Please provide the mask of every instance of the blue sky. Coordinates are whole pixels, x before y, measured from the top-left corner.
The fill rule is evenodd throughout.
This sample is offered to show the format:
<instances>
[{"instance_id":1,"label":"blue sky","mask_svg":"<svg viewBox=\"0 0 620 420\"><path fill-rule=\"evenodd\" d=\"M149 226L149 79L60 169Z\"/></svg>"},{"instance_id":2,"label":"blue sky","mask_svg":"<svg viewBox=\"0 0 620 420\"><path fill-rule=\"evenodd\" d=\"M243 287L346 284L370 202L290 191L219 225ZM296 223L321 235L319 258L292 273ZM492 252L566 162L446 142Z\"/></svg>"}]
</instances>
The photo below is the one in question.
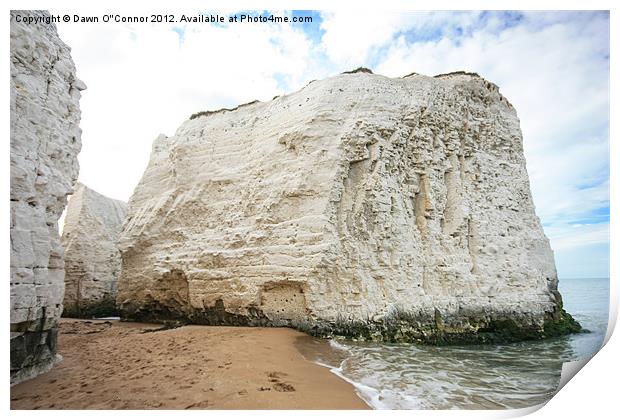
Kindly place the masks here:
<instances>
[{"instance_id":1,"label":"blue sky","mask_svg":"<svg viewBox=\"0 0 620 420\"><path fill-rule=\"evenodd\" d=\"M352 12L272 12L276 15L313 16L313 24L137 25L58 25L60 36L71 46L79 75L89 86L82 99L84 148L81 154L81 181L104 194L127 201L147 164L152 140L160 133L171 135L192 112L239 104L256 99L263 100L301 88L310 81L362 66L371 68L376 73L394 77L414 72L431 75L458 70L474 71L495 83L517 109L523 131L525 152L536 209L554 250L560 277L608 277L609 268L609 14L605 12ZM131 100L120 104L116 98L132 90ZM108 169L111 161L118 169L111 175Z\"/></svg>"}]
</instances>

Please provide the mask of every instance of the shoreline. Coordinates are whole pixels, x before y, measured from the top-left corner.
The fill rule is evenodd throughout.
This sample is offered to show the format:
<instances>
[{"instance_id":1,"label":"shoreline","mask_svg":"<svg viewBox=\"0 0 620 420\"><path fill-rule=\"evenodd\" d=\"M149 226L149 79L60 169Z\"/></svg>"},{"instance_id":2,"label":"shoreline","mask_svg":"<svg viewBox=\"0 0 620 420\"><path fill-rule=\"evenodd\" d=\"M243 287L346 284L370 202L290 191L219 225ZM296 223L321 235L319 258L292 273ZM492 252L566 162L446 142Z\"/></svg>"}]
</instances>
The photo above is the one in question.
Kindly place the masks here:
<instances>
[{"instance_id":1,"label":"shoreline","mask_svg":"<svg viewBox=\"0 0 620 420\"><path fill-rule=\"evenodd\" d=\"M59 352L64 360L49 371L33 379L17 384L11 388L11 409L371 409L353 385L335 373L328 367L312 361L311 352L304 352L312 339L314 349L324 354L331 352L330 344L289 328L229 327L192 325L163 330L162 325L104 320L82 320L63 318L60 323Z\"/></svg>"}]
</instances>

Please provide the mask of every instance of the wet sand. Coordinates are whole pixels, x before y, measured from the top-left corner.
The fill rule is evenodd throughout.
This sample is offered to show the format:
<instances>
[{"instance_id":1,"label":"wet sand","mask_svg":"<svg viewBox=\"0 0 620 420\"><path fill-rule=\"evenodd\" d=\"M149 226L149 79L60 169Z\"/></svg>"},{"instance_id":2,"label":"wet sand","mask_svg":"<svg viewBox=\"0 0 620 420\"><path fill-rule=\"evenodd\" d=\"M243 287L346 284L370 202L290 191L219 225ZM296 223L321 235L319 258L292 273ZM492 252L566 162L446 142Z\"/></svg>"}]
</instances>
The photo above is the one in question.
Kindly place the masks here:
<instances>
[{"instance_id":1,"label":"wet sand","mask_svg":"<svg viewBox=\"0 0 620 420\"><path fill-rule=\"evenodd\" d=\"M160 325L106 321L91 321L64 319L60 323L59 350L64 360L49 372L11 388L11 409L365 409L370 408L357 395L353 386L331 373L328 369L308 361L299 350L310 340L305 334L286 328L261 328L186 326L162 331ZM327 346L321 351L329 352L327 343L314 340L311 346Z\"/></svg>"}]
</instances>

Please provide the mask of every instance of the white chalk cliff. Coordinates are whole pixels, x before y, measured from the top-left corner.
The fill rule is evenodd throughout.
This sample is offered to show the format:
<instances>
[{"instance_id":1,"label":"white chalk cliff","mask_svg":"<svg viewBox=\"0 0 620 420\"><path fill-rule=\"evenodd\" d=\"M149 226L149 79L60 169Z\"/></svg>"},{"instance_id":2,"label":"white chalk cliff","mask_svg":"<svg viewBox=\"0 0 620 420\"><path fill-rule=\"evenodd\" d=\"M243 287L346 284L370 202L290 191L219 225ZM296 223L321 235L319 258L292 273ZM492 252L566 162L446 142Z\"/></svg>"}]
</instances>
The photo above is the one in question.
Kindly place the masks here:
<instances>
[{"instance_id":1,"label":"white chalk cliff","mask_svg":"<svg viewBox=\"0 0 620 420\"><path fill-rule=\"evenodd\" d=\"M65 251L65 279L64 316L82 317L115 315L117 284L121 266L121 259L118 247L118 238L126 213L126 203L106 197L78 182L67 208L61 242Z\"/></svg>"},{"instance_id":2,"label":"white chalk cliff","mask_svg":"<svg viewBox=\"0 0 620 420\"><path fill-rule=\"evenodd\" d=\"M494 341L541 337L578 329L572 318L562 310L553 255L533 206L516 111L493 84L474 74L460 72L432 77L413 74L403 78L389 78L362 71L312 82L301 90L265 103L255 102L230 110L197 113L181 125L173 137L160 136L154 142L150 162L129 203L127 223L121 235L122 269L117 300L126 319L180 319L209 324L290 325L320 335L338 334L369 339L441 342Z\"/></svg>"},{"instance_id":3,"label":"white chalk cliff","mask_svg":"<svg viewBox=\"0 0 620 420\"><path fill-rule=\"evenodd\" d=\"M79 170L77 156L81 148L80 111L79 107L80 91L87 87L76 77L76 70L68 48L58 36L54 24L28 24L16 22L16 16L50 17L46 11L11 11L10 35L11 73L10 87L11 187L10 200L11 210L10 233L11 246L10 311L11 335L11 382L16 383L51 368L56 358L57 322L61 314L64 289L64 264L57 223L66 203L66 196L72 192Z\"/></svg>"}]
</instances>

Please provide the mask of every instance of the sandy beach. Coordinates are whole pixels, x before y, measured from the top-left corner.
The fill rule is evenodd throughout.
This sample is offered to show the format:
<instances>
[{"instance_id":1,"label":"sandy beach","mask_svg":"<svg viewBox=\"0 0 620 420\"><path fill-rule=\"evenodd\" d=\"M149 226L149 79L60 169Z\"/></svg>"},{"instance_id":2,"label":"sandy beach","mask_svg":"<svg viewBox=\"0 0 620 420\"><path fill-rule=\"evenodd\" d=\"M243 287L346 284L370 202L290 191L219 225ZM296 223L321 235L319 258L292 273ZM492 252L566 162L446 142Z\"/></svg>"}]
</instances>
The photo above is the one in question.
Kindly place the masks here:
<instances>
[{"instance_id":1,"label":"sandy beach","mask_svg":"<svg viewBox=\"0 0 620 420\"><path fill-rule=\"evenodd\" d=\"M329 370L306 359L299 350L300 344L310 339L304 334L288 328L259 328L188 326L164 330L161 325L107 321L90 321L62 318L60 325L59 352L65 359L47 373L29 381L18 384L11 389L11 409L369 409L366 403L358 397L352 385L332 374ZM313 346L329 345L315 340Z\"/></svg>"}]
</instances>

